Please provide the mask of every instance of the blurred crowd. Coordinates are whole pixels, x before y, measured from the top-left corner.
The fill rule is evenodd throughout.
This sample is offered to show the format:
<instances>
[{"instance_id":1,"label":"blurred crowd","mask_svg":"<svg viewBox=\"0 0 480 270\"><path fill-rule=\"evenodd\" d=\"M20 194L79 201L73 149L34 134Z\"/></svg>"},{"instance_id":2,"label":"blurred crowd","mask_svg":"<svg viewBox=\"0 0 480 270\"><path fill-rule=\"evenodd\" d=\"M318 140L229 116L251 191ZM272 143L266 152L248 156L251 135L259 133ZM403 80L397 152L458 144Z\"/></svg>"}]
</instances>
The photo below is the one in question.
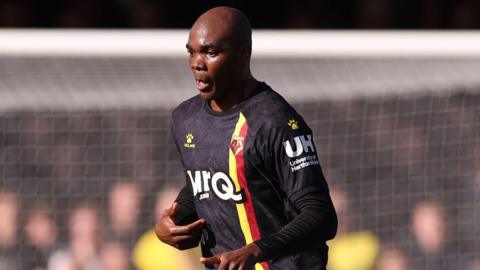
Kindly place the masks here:
<instances>
[{"instance_id":1,"label":"blurred crowd","mask_svg":"<svg viewBox=\"0 0 480 270\"><path fill-rule=\"evenodd\" d=\"M32 205L28 208L22 208L21 200L16 192L4 189L0 193L0 208L2 215L0 230L0 269L11 270L39 270L43 269L54 270L85 270L172 269L184 269L189 270L200 269L199 263L195 264L199 254L198 250L183 253L159 242L152 228L142 233L138 231L139 216L142 199L142 195L138 186L133 182L122 181L113 185L111 190L107 197L107 208L104 212L94 200L86 199L71 206L64 216L65 221L58 223L56 217L59 211L41 203ZM153 224L160 216L164 210L170 206L179 190L171 187L155 194L155 201L152 209L154 218L149 224ZM67 241L61 240L63 230ZM106 217L101 216L106 211Z\"/></svg>"},{"instance_id":2,"label":"blurred crowd","mask_svg":"<svg viewBox=\"0 0 480 270\"><path fill-rule=\"evenodd\" d=\"M249 17L254 28L285 28L362 29L382 29L386 28L413 29L461 29L476 28L480 27L480 17L476 12L480 7L480 2L473 0L462 0L458 1L444 0L339 0L335 1L315 0L259 2L235 0L221 1L192 1L142 0L104 0L100 1L88 0L47 0L43 1L23 0L1 0L0 5L0 27L87 28L189 28L195 19L204 11L212 7L220 5L229 5L243 10Z\"/></svg>"},{"instance_id":3,"label":"blurred crowd","mask_svg":"<svg viewBox=\"0 0 480 270\"><path fill-rule=\"evenodd\" d=\"M201 269L198 250L182 253L160 243L152 230L153 225L164 209L170 206L185 180L169 134L169 110L118 109L102 111L72 112L52 111L3 113L0 117L0 269L17 270L52 270ZM407 97L383 97L366 99L330 100L295 105L314 131L322 165L331 189L332 198L339 217L339 230L336 238L330 242L329 270L413 270L443 269L480 270L480 217L478 205L480 197L480 148L478 144L480 129L480 95L461 91L443 95L419 95Z\"/></svg>"}]
</instances>

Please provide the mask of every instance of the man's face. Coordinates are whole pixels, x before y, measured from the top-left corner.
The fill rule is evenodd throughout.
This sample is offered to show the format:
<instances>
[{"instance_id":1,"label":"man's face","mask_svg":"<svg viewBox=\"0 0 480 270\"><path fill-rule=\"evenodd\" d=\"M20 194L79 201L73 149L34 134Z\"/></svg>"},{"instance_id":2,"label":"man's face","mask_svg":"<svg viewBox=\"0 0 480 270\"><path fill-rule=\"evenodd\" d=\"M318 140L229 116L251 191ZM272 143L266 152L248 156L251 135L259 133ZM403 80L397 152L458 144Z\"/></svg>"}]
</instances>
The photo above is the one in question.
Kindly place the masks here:
<instances>
[{"instance_id":1,"label":"man's face","mask_svg":"<svg viewBox=\"0 0 480 270\"><path fill-rule=\"evenodd\" d=\"M202 98L206 100L216 99L217 100L223 98L227 94L230 87L241 74L239 55L239 51L232 45L231 38L227 38L226 32L221 26L201 24L202 25L194 25L190 33L187 45L186 45L189 55L189 65L191 69L196 83L196 87L199 91Z\"/></svg>"}]
</instances>

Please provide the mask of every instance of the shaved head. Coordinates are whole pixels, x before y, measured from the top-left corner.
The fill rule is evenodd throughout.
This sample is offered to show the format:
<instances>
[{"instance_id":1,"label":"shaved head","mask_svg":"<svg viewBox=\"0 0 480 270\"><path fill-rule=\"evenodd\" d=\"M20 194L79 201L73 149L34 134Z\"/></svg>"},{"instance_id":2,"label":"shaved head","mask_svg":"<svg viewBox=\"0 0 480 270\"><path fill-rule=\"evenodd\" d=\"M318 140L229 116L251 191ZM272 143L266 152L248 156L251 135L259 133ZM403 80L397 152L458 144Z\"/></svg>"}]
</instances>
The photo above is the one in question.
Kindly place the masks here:
<instances>
[{"instance_id":1,"label":"shaved head","mask_svg":"<svg viewBox=\"0 0 480 270\"><path fill-rule=\"evenodd\" d=\"M210 101L213 110L221 111L233 107L247 97L255 88L256 81L251 74L250 67L250 62L252 47L251 33L252 32L250 24L246 16L240 11L236 9L228 7L216 7L202 14L196 21L191 29L186 47L189 54L189 64L201 97L206 100Z\"/></svg>"},{"instance_id":2,"label":"shaved head","mask_svg":"<svg viewBox=\"0 0 480 270\"><path fill-rule=\"evenodd\" d=\"M251 51L251 33L252 33L250 24L244 13L236 9L229 7L216 7L205 12L198 18L192 27L191 31L201 31L207 29L215 29L221 33L220 38L231 46L247 46Z\"/></svg>"}]
</instances>

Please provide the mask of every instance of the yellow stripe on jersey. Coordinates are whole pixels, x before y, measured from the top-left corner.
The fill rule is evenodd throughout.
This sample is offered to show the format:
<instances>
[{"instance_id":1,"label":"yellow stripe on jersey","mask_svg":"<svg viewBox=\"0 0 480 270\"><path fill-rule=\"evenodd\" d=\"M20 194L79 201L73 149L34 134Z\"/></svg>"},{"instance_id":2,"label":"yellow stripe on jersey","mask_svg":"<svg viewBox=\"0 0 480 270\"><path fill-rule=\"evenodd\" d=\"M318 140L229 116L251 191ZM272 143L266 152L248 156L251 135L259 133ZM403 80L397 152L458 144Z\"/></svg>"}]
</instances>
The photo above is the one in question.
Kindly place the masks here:
<instances>
[{"instance_id":1,"label":"yellow stripe on jersey","mask_svg":"<svg viewBox=\"0 0 480 270\"><path fill-rule=\"evenodd\" d=\"M253 238L245 207L245 203L237 203L236 206L239 220L241 229L245 239L245 243L249 244L253 242ZM239 192L241 191L241 187L238 178L237 170L238 172L237 164L237 160L234 151L230 148L229 155L229 172L230 176L234 183L236 191ZM236 124L234 132L232 135L232 142L235 138L239 138L241 135L240 133L243 127L246 123L246 119L242 113L240 113L239 118ZM264 270L264 268L259 262L255 266L255 270Z\"/></svg>"},{"instance_id":2,"label":"yellow stripe on jersey","mask_svg":"<svg viewBox=\"0 0 480 270\"><path fill-rule=\"evenodd\" d=\"M246 244L249 244L253 242L253 239L251 233L250 226L249 226L245 208L244 203L237 203L236 205L240 223L241 228L244 235ZM236 192L240 192L241 188L238 180L237 169L237 164L235 155L232 149L230 149L229 154L229 174L235 185ZM246 122L244 115L240 113L232 138L240 136L240 132L242 127Z\"/></svg>"}]
</instances>

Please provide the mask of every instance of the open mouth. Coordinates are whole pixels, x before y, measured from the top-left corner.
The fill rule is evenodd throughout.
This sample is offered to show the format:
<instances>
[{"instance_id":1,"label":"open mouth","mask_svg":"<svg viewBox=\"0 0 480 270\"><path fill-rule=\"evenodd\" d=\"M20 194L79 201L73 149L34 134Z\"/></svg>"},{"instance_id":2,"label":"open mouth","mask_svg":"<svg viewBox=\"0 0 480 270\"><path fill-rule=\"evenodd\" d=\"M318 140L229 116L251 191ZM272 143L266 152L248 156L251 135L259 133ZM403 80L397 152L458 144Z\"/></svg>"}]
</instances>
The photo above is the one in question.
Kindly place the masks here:
<instances>
[{"instance_id":1,"label":"open mouth","mask_svg":"<svg viewBox=\"0 0 480 270\"><path fill-rule=\"evenodd\" d=\"M206 81L200 80L196 80L196 88L200 91L205 91L210 85L210 83Z\"/></svg>"}]
</instances>

